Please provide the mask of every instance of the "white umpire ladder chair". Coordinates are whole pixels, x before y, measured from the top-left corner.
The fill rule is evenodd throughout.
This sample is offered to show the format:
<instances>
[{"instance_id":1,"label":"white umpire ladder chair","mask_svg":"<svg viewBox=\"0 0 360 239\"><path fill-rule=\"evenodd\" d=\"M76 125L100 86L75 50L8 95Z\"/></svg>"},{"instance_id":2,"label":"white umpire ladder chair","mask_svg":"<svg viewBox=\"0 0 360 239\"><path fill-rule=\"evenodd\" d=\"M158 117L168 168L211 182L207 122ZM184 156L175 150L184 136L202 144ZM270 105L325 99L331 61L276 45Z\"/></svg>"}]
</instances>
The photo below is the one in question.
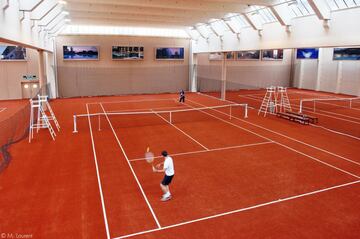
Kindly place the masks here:
<instances>
[{"instance_id":1,"label":"white umpire ladder chair","mask_svg":"<svg viewBox=\"0 0 360 239\"><path fill-rule=\"evenodd\" d=\"M290 103L287 92L287 88L285 87L281 87L279 86L277 87L278 95L280 98L279 108L279 112L281 112L292 111Z\"/></svg>"},{"instance_id":2,"label":"white umpire ladder chair","mask_svg":"<svg viewBox=\"0 0 360 239\"><path fill-rule=\"evenodd\" d=\"M60 126L50 105L48 100L48 96L47 95L43 96L38 95L38 99L43 105L44 103L46 107L42 107L45 108L44 111L46 114L46 108L49 111L50 115L47 115L47 117L49 121L53 121L58 132L60 131Z\"/></svg>"},{"instance_id":3,"label":"white umpire ladder chair","mask_svg":"<svg viewBox=\"0 0 360 239\"><path fill-rule=\"evenodd\" d=\"M38 100L34 100L30 99L30 107L31 105L30 113L30 117L29 138L29 144L33 138L35 128L37 131L41 128L47 128L53 140L55 140L56 134L52 127L48 118L42 107L42 102ZM36 114L37 116L34 115Z\"/></svg>"},{"instance_id":4,"label":"white umpire ladder chair","mask_svg":"<svg viewBox=\"0 0 360 239\"><path fill-rule=\"evenodd\" d=\"M276 87L273 86L265 88L267 89L266 93L264 97L261 105L258 112L258 115L260 115L260 113L264 113L264 117L266 116L267 112L271 112L269 113L274 114L277 112L277 102Z\"/></svg>"}]
</instances>

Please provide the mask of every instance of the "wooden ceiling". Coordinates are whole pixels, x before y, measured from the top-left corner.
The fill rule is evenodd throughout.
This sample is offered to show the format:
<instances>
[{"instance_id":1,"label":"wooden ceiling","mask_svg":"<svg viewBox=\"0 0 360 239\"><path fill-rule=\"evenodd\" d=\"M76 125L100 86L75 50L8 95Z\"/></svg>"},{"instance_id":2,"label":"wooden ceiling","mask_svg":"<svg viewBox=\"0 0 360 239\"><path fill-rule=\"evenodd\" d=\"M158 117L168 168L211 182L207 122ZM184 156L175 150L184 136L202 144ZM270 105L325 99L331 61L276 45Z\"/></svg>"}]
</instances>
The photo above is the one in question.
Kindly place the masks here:
<instances>
[{"instance_id":1,"label":"wooden ceiling","mask_svg":"<svg viewBox=\"0 0 360 239\"><path fill-rule=\"evenodd\" d=\"M85 25L104 25L127 26L140 26L169 27L182 28L187 26L191 26L200 22L206 22L213 18L222 18L227 13L234 12L242 13L250 5L261 5L268 6L274 3L274 0L66 0L65 10L70 13L70 17L72 24Z\"/></svg>"}]
</instances>

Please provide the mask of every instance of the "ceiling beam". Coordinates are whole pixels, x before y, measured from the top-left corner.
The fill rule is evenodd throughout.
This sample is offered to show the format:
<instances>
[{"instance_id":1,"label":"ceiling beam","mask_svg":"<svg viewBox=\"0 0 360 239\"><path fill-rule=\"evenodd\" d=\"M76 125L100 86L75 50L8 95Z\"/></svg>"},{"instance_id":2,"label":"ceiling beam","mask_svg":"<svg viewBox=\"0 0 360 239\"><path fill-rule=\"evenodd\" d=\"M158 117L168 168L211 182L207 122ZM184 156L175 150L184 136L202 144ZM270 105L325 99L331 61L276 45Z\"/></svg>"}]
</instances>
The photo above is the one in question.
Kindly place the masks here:
<instances>
[{"instance_id":1,"label":"ceiling beam","mask_svg":"<svg viewBox=\"0 0 360 239\"><path fill-rule=\"evenodd\" d=\"M211 18L220 18L224 16L227 12L220 12L222 11L210 13L206 11L202 10L184 10L161 8L156 8L154 7L150 8L130 6L122 6L111 4L100 4L78 3L68 3L64 8L69 11L86 12L103 12L124 13L139 14L148 15L171 16L182 16L193 17L197 16L210 19Z\"/></svg>"},{"instance_id":2,"label":"ceiling beam","mask_svg":"<svg viewBox=\"0 0 360 239\"><path fill-rule=\"evenodd\" d=\"M139 27L150 27L165 28L184 29L184 25L183 23L167 22L165 23L161 21L150 21L144 22L143 20L115 19L99 18L101 19L95 18L90 18L72 17L71 20L71 24L76 25L89 25L110 26L118 26Z\"/></svg>"},{"instance_id":3,"label":"ceiling beam","mask_svg":"<svg viewBox=\"0 0 360 239\"><path fill-rule=\"evenodd\" d=\"M156 21L154 22L173 23L182 24L183 26L187 26L195 24L199 19L200 18L195 19L191 17L166 16L152 15L129 14L121 14L109 12L108 13L94 12L82 12L70 11L70 13L71 19L78 18L100 19L105 18L103 19L130 20L135 20L141 22ZM200 19L201 20L208 20L206 19Z\"/></svg>"},{"instance_id":4,"label":"ceiling beam","mask_svg":"<svg viewBox=\"0 0 360 239\"><path fill-rule=\"evenodd\" d=\"M130 6L152 8L164 8L168 9L189 10L200 10L210 12L216 12L220 11L225 12L242 12L247 5L236 2L225 3L223 2L204 1L182 0L171 1L165 0L120 0L122 1L114 0L66 0L70 3L79 3L102 4L111 4L121 6Z\"/></svg>"}]
</instances>

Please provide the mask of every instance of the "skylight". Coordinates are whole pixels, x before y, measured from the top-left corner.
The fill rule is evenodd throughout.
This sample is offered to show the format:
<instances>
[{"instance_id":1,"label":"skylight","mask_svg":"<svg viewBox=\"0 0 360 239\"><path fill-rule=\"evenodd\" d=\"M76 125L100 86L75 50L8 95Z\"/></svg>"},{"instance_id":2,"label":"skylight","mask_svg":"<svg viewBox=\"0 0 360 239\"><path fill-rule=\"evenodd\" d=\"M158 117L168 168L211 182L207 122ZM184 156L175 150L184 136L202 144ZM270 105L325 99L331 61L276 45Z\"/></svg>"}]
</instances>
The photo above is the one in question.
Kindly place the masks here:
<instances>
[{"instance_id":1,"label":"skylight","mask_svg":"<svg viewBox=\"0 0 360 239\"><path fill-rule=\"evenodd\" d=\"M211 30L209 25L202 23L200 23L195 26L195 27L200 34L203 38L209 38L210 34L211 34L212 30Z\"/></svg>"},{"instance_id":2,"label":"skylight","mask_svg":"<svg viewBox=\"0 0 360 239\"><path fill-rule=\"evenodd\" d=\"M289 13L293 18L298 17L306 16L310 15L315 14L313 10L309 4L307 0L295 0L293 1L283 0L284 4L287 4L289 9Z\"/></svg>"},{"instance_id":3,"label":"skylight","mask_svg":"<svg viewBox=\"0 0 360 239\"><path fill-rule=\"evenodd\" d=\"M248 27L250 26L246 19L242 15L234 13L230 13L226 15L225 14L224 20L229 26L235 32L239 33L242 27L243 28Z\"/></svg>"},{"instance_id":4,"label":"skylight","mask_svg":"<svg viewBox=\"0 0 360 239\"><path fill-rule=\"evenodd\" d=\"M357 7L360 6L360 0L326 0L331 10L336 10L349 8L353 7Z\"/></svg>"},{"instance_id":5,"label":"skylight","mask_svg":"<svg viewBox=\"0 0 360 239\"><path fill-rule=\"evenodd\" d=\"M260 20L262 24L267 23L275 22L277 21L275 17L269 8L260 6L257 6L253 5L255 6L250 6L250 14L255 17L257 16L259 20Z\"/></svg>"},{"instance_id":6,"label":"skylight","mask_svg":"<svg viewBox=\"0 0 360 239\"><path fill-rule=\"evenodd\" d=\"M216 34L216 35L221 36L223 36L226 30L228 30L228 26L225 24L223 20L219 19L211 19L209 22L210 25L212 29Z\"/></svg>"}]
</instances>

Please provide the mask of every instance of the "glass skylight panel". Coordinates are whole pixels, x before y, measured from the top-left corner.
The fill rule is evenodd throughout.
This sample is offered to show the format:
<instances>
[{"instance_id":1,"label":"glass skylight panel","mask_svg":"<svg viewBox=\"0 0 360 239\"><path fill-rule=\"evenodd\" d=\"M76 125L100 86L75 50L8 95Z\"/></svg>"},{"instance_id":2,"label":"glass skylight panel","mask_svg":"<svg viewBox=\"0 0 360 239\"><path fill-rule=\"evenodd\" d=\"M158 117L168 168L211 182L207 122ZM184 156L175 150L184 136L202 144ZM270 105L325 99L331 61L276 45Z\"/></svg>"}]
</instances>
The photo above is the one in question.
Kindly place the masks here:
<instances>
[{"instance_id":1,"label":"glass skylight panel","mask_svg":"<svg viewBox=\"0 0 360 239\"><path fill-rule=\"evenodd\" d=\"M287 5L289 9L289 13L293 18L295 17L299 17L306 16L314 14L314 12L307 0L292 0L294 1L283 0L284 3L282 4L287 4Z\"/></svg>"},{"instance_id":2,"label":"glass skylight panel","mask_svg":"<svg viewBox=\"0 0 360 239\"><path fill-rule=\"evenodd\" d=\"M335 0L336 4L340 10L341 9L347 8L347 7L344 1L342 0Z\"/></svg>"},{"instance_id":3,"label":"glass skylight panel","mask_svg":"<svg viewBox=\"0 0 360 239\"><path fill-rule=\"evenodd\" d=\"M310 5L309 4L307 0L297 0L298 4L297 4L300 10L302 9L303 11L303 16L310 15L310 14L314 14L314 12Z\"/></svg>"},{"instance_id":4,"label":"glass skylight panel","mask_svg":"<svg viewBox=\"0 0 360 239\"><path fill-rule=\"evenodd\" d=\"M211 19L209 22L209 23L214 31L215 31L217 35L222 36L223 36L226 30L228 30L228 27L227 26L222 20L218 19Z\"/></svg>"},{"instance_id":5,"label":"glass skylight panel","mask_svg":"<svg viewBox=\"0 0 360 239\"><path fill-rule=\"evenodd\" d=\"M250 9L251 9L250 13L253 17L254 16L258 15L259 19L263 24L266 23L276 22L277 21L275 17L272 12L271 12L269 8L257 6L251 6Z\"/></svg>"},{"instance_id":6,"label":"glass skylight panel","mask_svg":"<svg viewBox=\"0 0 360 239\"><path fill-rule=\"evenodd\" d=\"M344 0L344 1L348 8L353 7L355 7L356 6L356 2L355 4L354 0Z\"/></svg>"},{"instance_id":7,"label":"glass skylight panel","mask_svg":"<svg viewBox=\"0 0 360 239\"><path fill-rule=\"evenodd\" d=\"M244 16L236 13L230 13L224 16L224 21L226 21L231 27L234 31L239 32L241 28L248 27L250 26L246 19L245 20Z\"/></svg>"},{"instance_id":8,"label":"glass skylight panel","mask_svg":"<svg viewBox=\"0 0 360 239\"><path fill-rule=\"evenodd\" d=\"M197 23L196 28L202 37L207 38L209 37L212 31L207 24L198 24Z\"/></svg>"},{"instance_id":9,"label":"glass skylight panel","mask_svg":"<svg viewBox=\"0 0 360 239\"><path fill-rule=\"evenodd\" d=\"M200 36L199 32L195 29L191 27L192 28L188 28L187 31L187 32L192 39L195 40L199 39L200 37Z\"/></svg>"},{"instance_id":10,"label":"glass skylight panel","mask_svg":"<svg viewBox=\"0 0 360 239\"><path fill-rule=\"evenodd\" d=\"M336 10L349 8L353 7L357 7L360 6L360 0L326 0L331 10Z\"/></svg>"}]
</instances>

